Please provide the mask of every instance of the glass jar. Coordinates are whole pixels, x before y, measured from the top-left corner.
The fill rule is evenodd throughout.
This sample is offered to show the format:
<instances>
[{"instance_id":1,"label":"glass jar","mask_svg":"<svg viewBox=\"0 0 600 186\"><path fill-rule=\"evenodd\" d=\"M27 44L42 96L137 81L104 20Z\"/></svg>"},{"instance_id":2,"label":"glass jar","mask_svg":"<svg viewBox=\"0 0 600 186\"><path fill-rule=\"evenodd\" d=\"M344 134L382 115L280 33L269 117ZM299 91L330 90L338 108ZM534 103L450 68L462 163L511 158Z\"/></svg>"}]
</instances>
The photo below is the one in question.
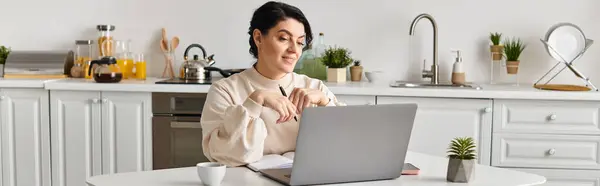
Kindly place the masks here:
<instances>
[{"instance_id":1,"label":"glass jar","mask_svg":"<svg viewBox=\"0 0 600 186\"><path fill-rule=\"evenodd\" d=\"M92 40L77 40L76 42L74 58L74 68L83 70L80 72L82 73L76 72L72 72L72 76L75 77L84 77L88 79L92 79L90 75L88 75L88 70L87 70L90 64L90 62L93 58L93 45L94 41ZM76 75L76 74L80 74L81 75Z\"/></svg>"},{"instance_id":2,"label":"glass jar","mask_svg":"<svg viewBox=\"0 0 600 186\"><path fill-rule=\"evenodd\" d=\"M99 51L99 55L100 57L109 56L113 56L113 33L112 33L115 29L115 25L97 25L97 29L99 32L98 43Z\"/></svg>"}]
</instances>

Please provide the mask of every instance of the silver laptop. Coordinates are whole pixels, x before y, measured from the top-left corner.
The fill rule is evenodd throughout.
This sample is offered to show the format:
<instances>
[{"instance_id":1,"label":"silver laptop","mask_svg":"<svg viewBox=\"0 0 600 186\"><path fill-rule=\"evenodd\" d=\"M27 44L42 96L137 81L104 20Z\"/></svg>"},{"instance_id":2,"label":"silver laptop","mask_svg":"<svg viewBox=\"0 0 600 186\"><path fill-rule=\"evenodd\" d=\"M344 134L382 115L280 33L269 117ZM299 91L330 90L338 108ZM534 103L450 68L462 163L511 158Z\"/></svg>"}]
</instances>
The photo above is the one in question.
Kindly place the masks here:
<instances>
[{"instance_id":1,"label":"silver laptop","mask_svg":"<svg viewBox=\"0 0 600 186\"><path fill-rule=\"evenodd\" d=\"M305 110L300 121L294 160L292 168L278 169L265 169L260 171L264 176L286 185L307 185L343 183L394 179L400 177L402 172L417 108L417 104L386 104L380 105L343 106L339 107L312 107Z\"/></svg>"}]
</instances>

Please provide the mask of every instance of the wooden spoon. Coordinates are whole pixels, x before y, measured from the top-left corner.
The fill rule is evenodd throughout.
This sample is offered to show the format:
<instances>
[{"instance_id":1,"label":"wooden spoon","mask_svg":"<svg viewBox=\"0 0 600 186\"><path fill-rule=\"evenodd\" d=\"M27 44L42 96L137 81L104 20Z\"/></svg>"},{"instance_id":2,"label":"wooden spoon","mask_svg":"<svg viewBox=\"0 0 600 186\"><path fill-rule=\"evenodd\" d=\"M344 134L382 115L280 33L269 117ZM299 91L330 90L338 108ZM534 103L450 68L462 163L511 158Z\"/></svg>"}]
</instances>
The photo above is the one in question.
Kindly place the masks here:
<instances>
[{"instance_id":1,"label":"wooden spoon","mask_svg":"<svg viewBox=\"0 0 600 186\"><path fill-rule=\"evenodd\" d=\"M173 52L174 52L177 47L178 47L179 43L179 37L175 36L171 41L171 46L170 51ZM171 75L173 78L174 74L174 70L172 65L173 63L168 64L172 66L170 66L171 70Z\"/></svg>"}]
</instances>

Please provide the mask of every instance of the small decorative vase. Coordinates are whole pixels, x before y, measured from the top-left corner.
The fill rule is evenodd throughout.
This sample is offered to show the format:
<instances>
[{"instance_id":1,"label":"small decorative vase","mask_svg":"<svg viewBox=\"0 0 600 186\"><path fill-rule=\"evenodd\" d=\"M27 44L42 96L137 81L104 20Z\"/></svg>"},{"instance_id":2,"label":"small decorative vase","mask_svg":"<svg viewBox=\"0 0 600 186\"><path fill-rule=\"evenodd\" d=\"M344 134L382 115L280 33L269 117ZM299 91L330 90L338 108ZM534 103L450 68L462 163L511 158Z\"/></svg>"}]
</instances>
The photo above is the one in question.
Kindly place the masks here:
<instances>
[{"instance_id":1,"label":"small decorative vase","mask_svg":"<svg viewBox=\"0 0 600 186\"><path fill-rule=\"evenodd\" d=\"M491 45L490 47L490 51L492 54L492 60L494 61L498 61L502 60L504 51L504 46L502 45Z\"/></svg>"},{"instance_id":2,"label":"small decorative vase","mask_svg":"<svg viewBox=\"0 0 600 186\"><path fill-rule=\"evenodd\" d=\"M346 68L327 68L327 81L330 82L346 82L346 76L347 78L346 72Z\"/></svg>"},{"instance_id":3,"label":"small decorative vase","mask_svg":"<svg viewBox=\"0 0 600 186\"><path fill-rule=\"evenodd\" d=\"M454 182L462 183L466 183L470 181L473 175L475 162L474 160L466 160L450 158L449 159L447 170L447 181Z\"/></svg>"},{"instance_id":4,"label":"small decorative vase","mask_svg":"<svg viewBox=\"0 0 600 186\"><path fill-rule=\"evenodd\" d=\"M517 74L518 72L519 65L520 61L518 60L516 61L506 61L506 65L507 73L510 74Z\"/></svg>"}]
</instances>

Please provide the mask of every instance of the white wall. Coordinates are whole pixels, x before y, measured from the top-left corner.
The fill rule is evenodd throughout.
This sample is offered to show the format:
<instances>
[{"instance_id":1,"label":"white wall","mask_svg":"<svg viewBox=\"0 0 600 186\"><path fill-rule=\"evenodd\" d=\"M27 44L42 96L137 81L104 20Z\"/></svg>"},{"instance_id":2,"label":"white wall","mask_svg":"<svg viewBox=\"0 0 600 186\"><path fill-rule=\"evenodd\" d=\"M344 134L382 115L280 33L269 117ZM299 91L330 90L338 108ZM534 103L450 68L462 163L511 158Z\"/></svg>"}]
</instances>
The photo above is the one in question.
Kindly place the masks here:
<instances>
[{"instance_id":1,"label":"white wall","mask_svg":"<svg viewBox=\"0 0 600 186\"><path fill-rule=\"evenodd\" d=\"M416 37L410 42L408 32L411 20L421 12L431 13L437 20L439 27L439 60L442 72L442 80L449 80L452 58L451 49L462 49L468 81L487 81L489 77L489 64L487 57L489 32L499 32L524 39L528 46L522 58L520 82L533 82L554 64L539 40L551 25L560 22L571 22L580 26L589 38L600 39L600 27L598 23L600 0L456 0L452 1L432 0L287 0L292 4L297 5L309 18L315 33L325 32L327 44L335 44L352 49L354 57L362 60L366 70L384 70L394 79L418 79L424 58L431 63L431 26L425 20L419 24ZM157 44L160 37L160 29L166 26L169 37L176 35L183 39L176 55L181 59L185 47L192 43L200 43L211 53L215 54L217 62L215 66L225 68L246 68L253 62L248 52L247 30L252 11L266 1L262 0L106 0L99 1L85 0L55 0L51 1L37 0L2 0L0 11L4 18L0 25L0 44L11 46L14 50L30 50L69 49L77 39L96 39L95 25L100 24L116 24L116 36L121 39L133 39L134 52L143 52L151 55L149 63L149 75L160 76L163 68L163 59ZM592 46L588 53L576 63L580 70L600 83L600 74L596 73L600 59L600 46ZM581 83L570 74L561 75L560 80L575 83Z\"/></svg>"}]
</instances>

